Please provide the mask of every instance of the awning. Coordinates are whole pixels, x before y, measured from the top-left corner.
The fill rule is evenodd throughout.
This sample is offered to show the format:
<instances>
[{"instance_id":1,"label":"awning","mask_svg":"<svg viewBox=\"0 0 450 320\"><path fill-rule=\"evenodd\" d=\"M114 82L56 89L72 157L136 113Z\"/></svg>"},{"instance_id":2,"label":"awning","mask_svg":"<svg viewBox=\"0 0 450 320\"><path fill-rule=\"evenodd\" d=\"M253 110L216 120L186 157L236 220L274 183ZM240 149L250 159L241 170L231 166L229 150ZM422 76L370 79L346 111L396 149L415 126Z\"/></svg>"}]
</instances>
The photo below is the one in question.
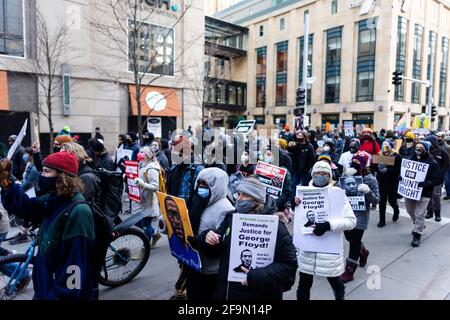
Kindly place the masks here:
<instances>
[{"instance_id":1,"label":"awning","mask_svg":"<svg viewBox=\"0 0 450 320\"><path fill-rule=\"evenodd\" d=\"M180 101L175 89L171 88L157 87L151 86L147 86L142 90L141 99L141 107L142 105L141 115L143 116L176 117L181 115ZM130 98L131 104L131 115L138 116L136 97L136 85L129 85Z\"/></svg>"},{"instance_id":2,"label":"awning","mask_svg":"<svg viewBox=\"0 0 450 320\"><path fill-rule=\"evenodd\" d=\"M7 72L5 71L0 71L0 110L9 110L9 102L8 91Z\"/></svg>"}]
</instances>

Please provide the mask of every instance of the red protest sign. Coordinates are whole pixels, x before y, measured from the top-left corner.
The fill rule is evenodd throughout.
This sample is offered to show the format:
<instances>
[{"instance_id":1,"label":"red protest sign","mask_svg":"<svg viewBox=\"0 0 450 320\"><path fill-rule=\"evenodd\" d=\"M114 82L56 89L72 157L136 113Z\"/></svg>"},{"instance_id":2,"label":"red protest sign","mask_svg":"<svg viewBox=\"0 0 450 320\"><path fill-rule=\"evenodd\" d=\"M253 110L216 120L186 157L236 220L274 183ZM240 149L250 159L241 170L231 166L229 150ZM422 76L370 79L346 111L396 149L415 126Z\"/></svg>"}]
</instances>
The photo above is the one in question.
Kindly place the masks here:
<instances>
[{"instance_id":1,"label":"red protest sign","mask_svg":"<svg viewBox=\"0 0 450 320\"><path fill-rule=\"evenodd\" d=\"M138 177L139 167L139 165L137 161L125 161L125 173L127 177L128 193L129 199L136 202L140 203L141 201L140 192L140 188L134 184L134 179Z\"/></svg>"},{"instance_id":2,"label":"red protest sign","mask_svg":"<svg viewBox=\"0 0 450 320\"><path fill-rule=\"evenodd\" d=\"M262 162L258 162L255 172L259 177L260 181L267 187L267 193L277 198L282 195L283 186L286 175L287 169L279 167L266 163Z\"/></svg>"}]
</instances>

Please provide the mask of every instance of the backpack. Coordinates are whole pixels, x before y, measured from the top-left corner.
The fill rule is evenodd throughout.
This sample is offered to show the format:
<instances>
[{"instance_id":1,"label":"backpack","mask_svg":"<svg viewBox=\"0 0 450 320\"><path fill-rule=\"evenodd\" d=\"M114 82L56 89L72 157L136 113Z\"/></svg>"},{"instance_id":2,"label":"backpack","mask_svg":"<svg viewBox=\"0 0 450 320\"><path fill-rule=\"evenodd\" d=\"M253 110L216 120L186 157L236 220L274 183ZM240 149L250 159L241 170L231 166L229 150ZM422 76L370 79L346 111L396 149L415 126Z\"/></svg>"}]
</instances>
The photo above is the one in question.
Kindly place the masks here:
<instances>
[{"instance_id":1,"label":"backpack","mask_svg":"<svg viewBox=\"0 0 450 320\"><path fill-rule=\"evenodd\" d=\"M100 200L98 204L99 208L112 218L116 218L122 210L122 204L123 182L122 174L115 171L111 171L101 168L94 170L95 175L99 177L101 181L100 186Z\"/></svg>"},{"instance_id":2,"label":"backpack","mask_svg":"<svg viewBox=\"0 0 450 320\"><path fill-rule=\"evenodd\" d=\"M167 193L166 180L166 175L164 169L161 168L159 171L159 192L163 193Z\"/></svg>"},{"instance_id":3,"label":"backpack","mask_svg":"<svg viewBox=\"0 0 450 320\"><path fill-rule=\"evenodd\" d=\"M70 215L76 206L84 204L90 207L93 216L95 236L95 246L94 265L96 277L97 279L101 270L104 266L105 262L105 257L108 247L108 246L112 239L113 230L114 226L114 220L103 211L98 205L94 203L90 203L84 200L73 201L65 210L64 216L60 225L60 231L61 236Z\"/></svg>"}]
</instances>

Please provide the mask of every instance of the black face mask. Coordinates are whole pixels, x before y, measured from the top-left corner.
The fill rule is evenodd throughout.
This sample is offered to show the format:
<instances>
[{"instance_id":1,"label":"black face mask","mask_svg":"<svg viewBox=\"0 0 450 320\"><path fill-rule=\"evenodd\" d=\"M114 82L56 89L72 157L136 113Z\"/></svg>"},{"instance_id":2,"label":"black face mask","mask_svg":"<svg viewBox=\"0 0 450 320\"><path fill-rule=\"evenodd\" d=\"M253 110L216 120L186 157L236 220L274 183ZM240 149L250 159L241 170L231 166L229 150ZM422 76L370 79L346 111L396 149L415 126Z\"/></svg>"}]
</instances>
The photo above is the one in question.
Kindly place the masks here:
<instances>
[{"instance_id":1,"label":"black face mask","mask_svg":"<svg viewBox=\"0 0 450 320\"><path fill-rule=\"evenodd\" d=\"M56 183L57 177L45 177L41 175L39 177L38 184L41 192L45 193L49 193L55 191L56 189Z\"/></svg>"},{"instance_id":2,"label":"black face mask","mask_svg":"<svg viewBox=\"0 0 450 320\"><path fill-rule=\"evenodd\" d=\"M54 146L53 148L53 152L56 153L61 151L61 147L58 147Z\"/></svg>"},{"instance_id":3,"label":"black face mask","mask_svg":"<svg viewBox=\"0 0 450 320\"><path fill-rule=\"evenodd\" d=\"M358 149L358 147L356 146L350 146L350 148L349 149L352 154L353 154L357 153Z\"/></svg>"}]
</instances>

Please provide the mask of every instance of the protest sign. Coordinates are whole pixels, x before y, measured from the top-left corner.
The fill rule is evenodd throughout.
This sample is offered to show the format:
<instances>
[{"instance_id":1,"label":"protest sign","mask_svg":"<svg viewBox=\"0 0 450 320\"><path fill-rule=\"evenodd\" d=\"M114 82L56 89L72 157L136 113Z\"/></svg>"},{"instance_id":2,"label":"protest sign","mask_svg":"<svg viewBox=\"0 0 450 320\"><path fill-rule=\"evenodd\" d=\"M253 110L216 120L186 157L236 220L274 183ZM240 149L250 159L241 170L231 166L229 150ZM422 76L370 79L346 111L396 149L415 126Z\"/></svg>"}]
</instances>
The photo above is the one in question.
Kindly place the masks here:
<instances>
[{"instance_id":1,"label":"protest sign","mask_svg":"<svg viewBox=\"0 0 450 320\"><path fill-rule=\"evenodd\" d=\"M240 121L234 131L235 134L248 134L253 128L256 122L256 120L244 120Z\"/></svg>"},{"instance_id":2,"label":"protest sign","mask_svg":"<svg viewBox=\"0 0 450 320\"><path fill-rule=\"evenodd\" d=\"M395 164L395 158L394 156L390 156L374 155L373 158L373 163L376 164L383 164L387 166L394 166Z\"/></svg>"},{"instance_id":3,"label":"protest sign","mask_svg":"<svg viewBox=\"0 0 450 320\"><path fill-rule=\"evenodd\" d=\"M349 202L350 202L351 206L354 211L366 211L366 205L364 193L358 191L358 187L364 182L362 176L346 176L340 178L340 187L344 190Z\"/></svg>"},{"instance_id":4,"label":"protest sign","mask_svg":"<svg viewBox=\"0 0 450 320\"><path fill-rule=\"evenodd\" d=\"M279 217L275 215L263 215L241 214L233 214L231 242L228 276L228 281L237 282L241 282L247 279L247 274L240 268L252 269L263 268L273 263L278 229L278 225Z\"/></svg>"},{"instance_id":5,"label":"protest sign","mask_svg":"<svg viewBox=\"0 0 450 320\"><path fill-rule=\"evenodd\" d=\"M316 223L323 223L334 218L342 218L345 201L344 191L337 188L315 188L298 186L296 192L296 196L301 199L301 204L295 208L294 227L294 233L293 242L296 248L303 251L312 252L336 254L341 254L343 249L343 241L341 232L327 232L321 237L315 235L313 231ZM329 210L332 203L333 209Z\"/></svg>"},{"instance_id":6,"label":"protest sign","mask_svg":"<svg viewBox=\"0 0 450 320\"><path fill-rule=\"evenodd\" d=\"M396 139L395 142L395 149L398 154L399 152L399 151L403 143L403 140L401 139Z\"/></svg>"},{"instance_id":7,"label":"protest sign","mask_svg":"<svg viewBox=\"0 0 450 320\"><path fill-rule=\"evenodd\" d=\"M423 188L418 187L418 184L425 181L429 167L429 164L417 162L412 160L402 159L401 174L402 179L399 183L398 190L398 194L406 198L419 201L421 198Z\"/></svg>"},{"instance_id":8,"label":"protest sign","mask_svg":"<svg viewBox=\"0 0 450 320\"><path fill-rule=\"evenodd\" d=\"M268 194L276 198L280 197L282 193L284 182L286 175L287 169L279 167L266 163L262 162L258 162L255 172L259 177L259 179L266 187L267 194Z\"/></svg>"},{"instance_id":9,"label":"protest sign","mask_svg":"<svg viewBox=\"0 0 450 320\"><path fill-rule=\"evenodd\" d=\"M15 141L8 152L7 157L8 160L12 160L11 159L19 145L23 142L22 141L26 134L27 124L28 124L28 120L26 119L23 126L22 127L20 132L17 137Z\"/></svg>"},{"instance_id":10,"label":"protest sign","mask_svg":"<svg viewBox=\"0 0 450 320\"><path fill-rule=\"evenodd\" d=\"M188 210L184 199L175 197L161 192L157 192L158 200L160 209L165 221L171 254L185 265L192 269L199 271L201 270L201 260L198 252L192 248L188 241L188 237L193 236L193 232L189 218Z\"/></svg>"},{"instance_id":11,"label":"protest sign","mask_svg":"<svg viewBox=\"0 0 450 320\"><path fill-rule=\"evenodd\" d=\"M431 118L430 116L425 114L420 114L422 115L415 116L413 125L414 133L423 134L427 134L430 132L431 126Z\"/></svg>"},{"instance_id":12,"label":"protest sign","mask_svg":"<svg viewBox=\"0 0 450 320\"><path fill-rule=\"evenodd\" d=\"M140 188L134 184L134 179L138 177L139 176L138 174L139 166L137 161L125 161L125 172L127 180L128 190L128 195L130 200L140 203L141 201L140 192Z\"/></svg>"},{"instance_id":13,"label":"protest sign","mask_svg":"<svg viewBox=\"0 0 450 320\"><path fill-rule=\"evenodd\" d=\"M343 121L344 127L344 135L347 137L355 137L355 135L354 122L352 121L345 120Z\"/></svg>"},{"instance_id":14,"label":"protest sign","mask_svg":"<svg viewBox=\"0 0 450 320\"><path fill-rule=\"evenodd\" d=\"M121 149L117 149L116 154L116 163L120 163L122 160L125 161L131 161L132 157L132 155L133 151L131 150Z\"/></svg>"},{"instance_id":15,"label":"protest sign","mask_svg":"<svg viewBox=\"0 0 450 320\"><path fill-rule=\"evenodd\" d=\"M162 122L161 117L149 117L147 120L147 131L153 134L155 138L161 138L162 136Z\"/></svg>"}]
</instances>

